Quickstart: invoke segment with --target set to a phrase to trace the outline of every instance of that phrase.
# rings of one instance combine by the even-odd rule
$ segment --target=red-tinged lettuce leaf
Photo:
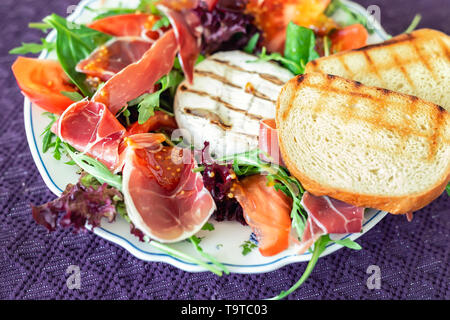
[[[222,221],[226,220],[231,221],[235,220],[240,222],[241,224],[246,225],[246,224],[243,214],[243,210],[240,204],[233,196],[233,184],[238,181],[236,175],[234,172],[231,164],[225,165],[221,165],[215,162],[207,161],[210,158],[207,153],[208,153],[209,142],[205,142],[205,146],[201,154],[201,158],[199,162],[205,169],[202,173],[204,186],[211,194],[216,204],[217,210],[212,214],[216,221]]]
[[[102,218],[107,218],[109,222],[113,222],[117,214],[117,204],[123,200],[122,194],[116,189],[105,184],[97,186],[86,186],[81,181],[74,185],[69,184],[66,188],[61,197],[50,202],[39,206],[32,206],[32,216],[37,223],[45,227],[50,231],[54,231],[58,226],[63,227],[73,227],[76,232],[86,230],[86,222],[94,228],[99,226]]]
[[[199,6],[192,10],[199,19],[202,30],[202,54],[209,54],[218,51],[235,50],[242,49],[249,41],[259,31],[253,23],[254,17],[244,13],[245,7],[245,1],[229,1],[221,0],[214,9],[210,11],[204,2],[201,2]]]

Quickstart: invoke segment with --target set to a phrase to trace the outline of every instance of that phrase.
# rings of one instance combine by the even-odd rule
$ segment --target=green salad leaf
[[[304,73],[306,64],[310,61],[319,58],[319,54],[315,50],[315,42],[316,40],[314,32],[310,29],[300,26],[290,21],[286,31],[286,41],[285,45],[284,56],[279,53],[275,53],[267,54],[267,49],[263,47],[258,59],[253,62],[262,61],[268,61],[272,60],[281,63],[286,68],[296,75],[302,74]]]
[[[360,250],[361,246],[355,242],[350,239],[338,240],[335,241],[331,240],[329,235],[324,235],[319,238],[315,243],[311,258],[304,272],[298,281],[290,288],[286,291],[282,291],[279,295],[268,300],[280,300],[286,297],[290,294],[296,290],[306,281],[313,270],[318,260],[327,247],[327,245],[333,242],[343,245],[351,249]]]
[[[97,160],[82,153],[77,152],[75,149],[66,143],[62,143],[63,147],[66,152],[77,165],[86,172],[94,177],[101,183],[105,183],[121,191],[122,191],[122,177],[118,175],[111,173],[109,169],[103,164]]]
[[[111,36],[87,27],[83,25],[76,24],[65,19],[55,14],[52,14],[44,19],[44,22],[52,26],[57,31],[56,46],[56,52],[60,63],[67,75],[72,81],[81,91],[84,96],[91,96],[93,93],[85,81],[87,77],[82,73],[80,73],[75,70],[76,65],[82,60],[89,56],[96,48],[112,38]]]
[[[251,54],[254,52],[259,40],[260,36],[260,34],[259,33],[255,33],[248,42],[246,46],[243,49],[244,52]]]
[[[32,53],[30,54],[35,54],[45,50],[50,51],[54,50],[56,46],[54,42],[49,42],[45,39],[41,37],[41,43],[22,43],[20,47],[15,48],[9,51],[9,54],[13,54],[22,55]]]
[[[315,46],[315,41],[316,39],[313,30],[297,25],[291,21],[287,27],[286,36],[286,40],[284,53],[284,57],[291,61],[295,62],[300,66],[301,70],[296,70],[289,68],[289,65],[285,65],[295,74],[300,74],[304,73],[305,66],[308,62],[319,58],[319,54],[314,50]]]
[[[177,70],[172,70],[170,73],[162,77],[157,83],[161,85],[161,88],[155,92],[143,95],[129,102],[129,106],[137,105],[138,110],[139,114],[138,120],[139,124],[145,123],[150,117],[154,115],[155,110],[159,110],[163,111],[172,115],[172,113],[165,109],[161,108],[161,94],[167,90],[171,90],[171,92],[175,92],[175,90],[181,82],[183,78],[182,74]]]

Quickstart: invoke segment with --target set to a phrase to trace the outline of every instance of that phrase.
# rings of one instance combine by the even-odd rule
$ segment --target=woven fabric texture
[[[26,142],[23,119],[23,98],[9,69],[15,58],[7,53],[22,42],[36,42],[42,35],[41,31],[27,29],[27,23],[39,20],[53,12],[66,16],[68,6],[77,1],[3,0],[0,3],[2,39],[0,43],[0,293],[0,299],[259,299],[273,296],[290,287],[306,267],[306,263],[297,263],[266,274],[246,275],[233,274],[221,277],[208,273],[188,273],[166,264],[140,261],[122,248],[90,233],[74,234],[69,230],[59,230],[50,234],[32,221],[30,203],[39,204],[55,198],[43,182],[35,166]],[[416,214],[409,224],[404,216],[389,216],[358,240],[364,250],[358,251],[343,249],[320,260],[308,281],[288,298],[293,299],[450,299],[449,272],[450,197],[444,194],[430,205]],[[431,27],[450,33],[448,0],[411,1],[407,0],[389,1],[369,1],[358,1],[365,6],[375,4],[381,6],[382,22],[388,32],[395,34],[404,30],[416,12],[421,12],[424,17],[420,27]],[[79,265],[81,273],[81,289],[69,289],[66,282],[68,278],[67,269],[71,265]],[[381,289],[369,289],[366,282],[371,275],[366,272],[371,264],[380,267]]]

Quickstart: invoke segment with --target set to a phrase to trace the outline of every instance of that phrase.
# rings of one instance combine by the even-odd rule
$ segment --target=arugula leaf
[[[422,18],[423,17],[419,14],[416,14],[413,19],[410,25],[409,26],[403,33],[410,33],[416,29],[420,22]]]
[[[450,182],[446,187],[446,191],[449,196],[450,196]]]
[[[199,254],[206,259],[215,266],[218,267],[220,275],[222,275],[222,272],[225,272],[225,274],[229,274],[230,273],[228,269],[221,263],[215,258],[207,253],[200,247],[199,243],[201,242],[201,238],[199,238],[195,236],[190,236],[189,240],[194,246],[194,247]]]
[[[251,54],[253,53],[258,43],[260,36],[260,34],[259,33],[255,33],[248,42],[246,46],[243,49],[244,52]]]
[[[324,235],[319,238],[314,244],[314,248],[311,259],[308,264],[304,272],[300,278],[291,288],[286,291],[282,291],[279,295],[268,300],[279,300],[284,298],[294,291],[298,289],[299,286],[305,282],[313,270],[318,260],[326,248],[329,243],[332,242],[338,243],[352,249],[356,250],[360,250],[361,246],[355,242],[350,239],[338,240],[335,241],[331,240],[329,235]]]
[[[277,190],[281,190],[288,196],[293,199],[293,203],[291,213],[292,224],[296,231],[299,238],[301,238],[305,227],[307,214],[302,205],[301,206],[301,201],[304,191],[300,183],[296,178],[291,176],[285,168],[269,163],[262,161],[259,156],[263,152],[258,149],[255,150],[222,158],[218,162],[222,162],[227,163],[232,161],[232,167],[236,175],[243,176],[257,174],[267,174],[268,185],[273,185]]]
[[[78,63],[86,57],[99,46],[112,38],[111,36],[87,27],[83,25],[79,25],[69,21],[55,14],[52,14],[44,19],[44,22],[52,26],[57,31],[56,48],[56,52],[60,63],[66,73],[72,81],[81,91],[84,96],[91,96],[93,93],[90,88],[85,82],[86,76],[82,73],[77,72],[75,68]]]
[[[304,65],[303,67],[298,63],[284,57],[279,53],[273,53],[269,55],[267,55],[267,51],[266,47],[263,47],[261,52],[259,55],[259,59],[254,61],[250,61],[248,62],[267,61],[271,61],[271,60],[279,62],[289,69],[292,72],[297,75],[302,73],[304,69]]]
[[[120,8],[110,8],[104,11],[93,18],[94,21],[109,17],[117,15],[127,14],[131,14],[136,12],[136,10],[134,9],[126,8],[122,8],[118,7]],[[89,9],[92,11],[96,11],[96,9]]]
[[[83,100],[84,98],[81,94],[75,91],[61,91],[61,94],[67,97],[73,101],[76,102]]]
[[[53,152],[52,153],[53,157],[57,160],[61,160],[61,148],[62,150],[61,142],[62,142],[60,138],[55,135],[51,130],[52,127],[57,120],[57,116],[49,112],[45,112],[42,114],[50,118],[50,122],[46,127],[41,135],[42,137],[43,135],[42,149],[43,153],[45,153],[49,151],[49,150],[53,148]]]
[[[251,241],[250,240],[246,240],[242,245],[239,246],[242,248],[242,255],[246,256],[247,255],[251,252],[253,251],[253,249],[257,248],[257,245]]]
[[[280,300],[284,298],[296,290],[300,287],[300,285],[304,283],[309,276],[313,270],[320,256],[325,250],[327,245],[330,241],[329,235],[326,235],[321,237],[315,242],[314,247],[313,254],[304,272],[300,278],[291,288],[286,291],[282,291],[279,295],[268,300]]]
[[[334,243],[341,245],[350,249],[357,250],[361,250],[362,248],[359,244],[352,240],[348,238],[340,240],[333,240]]]
[[[294,73],[297,74],[305,73],[304,72],[305,67],[308,62],[319,58],[319,54],[314,50],[315,46],[315,34],[311,29],[300,26],[292,22],[290,22],[287,28],[286,35],[286,40],[284,54],[285,58],[300,65],[300,71],[296,68],[291,68],[289,64],[284,65]]]
[[[202,227],[202,230],[212,231],[216,229],[215,228],[213,224],[208,222]]]
[[[93,176],[101,183],[106,183],[111,186],[121,191],[122,189],[122,177],[118,175],[111,173],[107,167],[99,161],[92,158],[84,154],[78,152],[72,147],[66,143],[62,143],[63,148],[72,159],[78,166],[89,174]]]
[[[38,29],[44,31],[42,32],[46,32],[50,29],[52,29],[52,26],[46,23],[38,22],[36,23],[29,23],[28,26],[29,28],[34,29]]]
[[[166,27],[166,28],[170,26],[170,21],[167,16],[164,16],[153,25],[152,30],[155,31],[161,28]]]
[[[55,43],[51,42],[47,42],[47,40],[43,38],[41,38],[41,43],[22,43],[20,47],[15,48],[9,51],[9,54],[15,54],[22,55],[31,53],[34,54],[38,53],[45,50],[50,51],[54,50],[55,48]]]
[[[267,53],[267,49],[263,47],[258,60],[252,62],[263,61],[269,61],[271,60],[279,62],[286,68],[296,75],[304,73],[306,64],[310,61],[319,58],[319,54],[314,50],[315,44],[315,36],[313,30],[299,26],[292,22],[290,22],[286,31],[286,41],[285,45],[284,56],[279,53],[273,53],[269,55]]]
[[[161,94],[165,91],[169,89],[174,91],[183,79],[183,77],[180,72],[176,70],[172,70],[170,73],[160,79],[157,83],[161,85],[161,88],[157,91],[153,93],[143,95],[134,100],[129,102],[129,106],[138,105],[139,116],[138,119],[139,124],[145,123],[150,117],[154,115],[154,110],[160,110],[171,114],[170,112],[160,107],[160,100]]]
[[[41,136],[43,136],[43,140],[42,149],[43,153],[46,153],[49,149],[52,142],[53,136],[55,136],[51,131],[51,129],[54,124],[57,120],[57,116],[49,112],[45,112],[42,114],[48,117],[49,117],[51,121],[50,122],[45,128]]]

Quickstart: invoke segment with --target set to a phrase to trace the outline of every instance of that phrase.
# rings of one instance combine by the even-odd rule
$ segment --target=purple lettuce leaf
[[[99,226],[102,218],[107,218],[109,222],[113,222],[118,214],[117,209],[117,204],[123,200],[122,194],[116,189],[111,187],[106,184],[93,186],[86,186],[80,180],[76,185],[69,184],[66,188],[61,197],[45,204],[38,206],[32,206],[32,215],[35,221],[46,228],[50,231],[54,231],[58,226],[65,227],[73,227],[75,232],[86,231],[86,223],[90,225],[94,228]]]
[[[204,185],[213,197],[217,208],[213,215],[214,219],[217,221],[222,221],[226,220],[231,221],[235,220],[246,226],[246,224],[243,214],[243,210],[236,198],[232,196],[232,188],[234,183],[238,181],[231,164],[223,165],[207,159],[211,159],[208,153],[209,147],[209,142],[205,142],[205,146],[201,153],[199,164],[205,168],[202,174]]]
[[[197,8],[193,9],[194,14],[199,18],[202,29],[202,54],[210,54],[219,51],[237,50],[244,48],[253,35],[259,32],[258,28],[253,23],[254,19],[253,16],[244,13],[246,1],[231,1],[221,0],[218,4],[212,11],[208,11],[206,6],[202,1]]]

